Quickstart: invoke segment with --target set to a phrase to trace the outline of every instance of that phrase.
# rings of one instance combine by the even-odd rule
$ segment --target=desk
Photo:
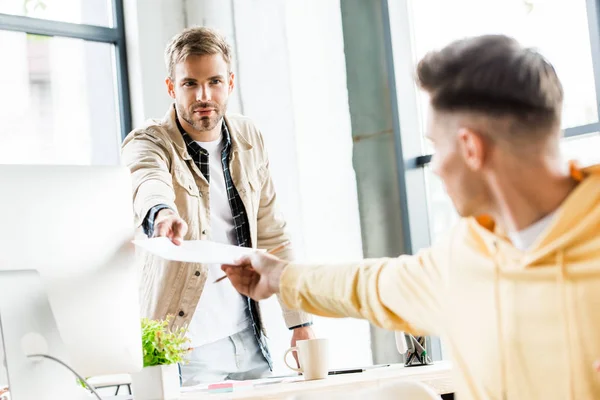
[[[362,373],[336,375],[330,376],[325,380],[306,381],[274,384],[237,392],[214,394],[209,394],[205,392],[192,392],[182,393],[180,400],[202,400],[235,399],[251,400],[266,399],[270,400],[285,399],[297,394],[318,394],[320,398],[327,398],[322,395],[328,393],[333,394],[348,393],[360,390],[379,387],[383,385],[404,380],[416,380],[424,383],[432,387],[440,394],[446,394],[454,392],[453,382],[451,376],[451,364],[447,362],[439,362],[432,365],[407,368],[400,364],[388,367],[369,370]]]

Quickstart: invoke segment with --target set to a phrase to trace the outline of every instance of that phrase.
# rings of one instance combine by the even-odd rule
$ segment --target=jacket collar
[[[230,134],[233,152],[244,152],[252,149],[253,147],[245,137],[242,132],[248,131],[240,124],[238,120],[233,119],[225,115],[224,120]]]

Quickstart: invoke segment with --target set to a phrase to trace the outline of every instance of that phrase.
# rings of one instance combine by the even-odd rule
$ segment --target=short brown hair
[[[431,95],[431,106],[438,111],[475,111],[485,115],[514,117],[522,126],[529,128],[549,128],[560,124],[563,95],[562,85],[553,67],[544,57],[534,50],[522,47],[515,39],[501,35],[486,35],[456,41],[440,50],[429,53],[419,63],[417,69],[418,84]]]
[[[170,79],[174,79],[174,71],[175,65],[184,60],[191,55],[208,55],[221,54],[226,62],[231,71],[231,48],[223,36],[215,30],[207,27],[193,27],[184,30],[172,38],[165,50],[165,62]]]

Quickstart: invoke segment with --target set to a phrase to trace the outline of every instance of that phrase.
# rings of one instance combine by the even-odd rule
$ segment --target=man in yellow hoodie
[[[277,292],[289,307],[324,316],[364,318],[386,329],[442,335],[449,345],[456,374],[456,391],[459,399],[600,399],[600,382],[592,365],[600,353],[600,165],[581,170],[562,163],[559,148],[563,90],[554,69],[542,56],[507,37],[497,35],[464,39],[423,57],[417,68],[418,83],[430,96],[430,118],[427,136],[435,144],[434,171],[440,176],[458,212],[464,217],[443,241],[412,256],[376,259],[341,265],[299,265],[258,253],[234,266],[222,266],[237,290],[259,301]]]

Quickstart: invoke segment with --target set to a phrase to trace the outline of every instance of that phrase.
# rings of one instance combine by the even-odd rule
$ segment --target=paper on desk
[[[211,264],[232,264],[241,257],[254,253],[256,249],[234,246],[205,240],[185,241],[179,246],[173,244],[169,238],[162,237],[142,240],[134,240],[133,243],[137,246],[151,253],[167,260]]]

